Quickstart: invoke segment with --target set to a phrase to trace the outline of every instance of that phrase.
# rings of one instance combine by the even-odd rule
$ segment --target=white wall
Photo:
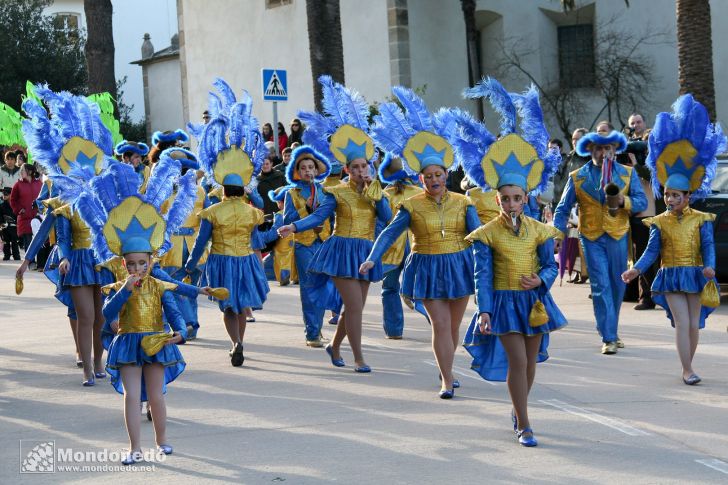
[[[169,59],[144,66],[147,71],[149,90],[150,126],[151,130],[148,134],[149,139],[154,131],[174,130],[185,127],[181,102],[182,96],[179,59]]]

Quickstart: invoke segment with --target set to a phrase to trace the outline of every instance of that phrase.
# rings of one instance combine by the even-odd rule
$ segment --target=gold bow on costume
[[[549,318],[544,305],[539,299],[533,306],[531,311],[529,315],[529,325],[532,327],[538,327],[545,324],[549,321]]]
[[[150,357],[156,355],[173,336],[173,333],[156,333],[154,334],[147,335],[142,338],[141,345],[145,353]]]

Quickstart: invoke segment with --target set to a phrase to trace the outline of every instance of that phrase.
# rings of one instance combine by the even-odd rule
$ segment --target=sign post
[[[288,101],[287,86],[287,71],[279,69],[261,69],[262,79],[263,101],[273,101],[273,134],[274,146],[276,155],[280,157],[280,152],[278,140],[278,118],[277,105],[278,101]]]

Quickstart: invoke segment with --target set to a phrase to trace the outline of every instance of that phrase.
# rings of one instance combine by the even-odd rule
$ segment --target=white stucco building
[[[604,102],[593,87],[595,80],[589,78],[589,58],[594,59],[595,41],[606,28],[631,32],[636,36],[649,30],[662,33],[656,44],[640,48],[654,63],[655,84],[650,93],[651,103],[641,108],[649,124],[657,112],[668,109],[678,95],[675,0],[632,0],[628,9],[621,0],[579,0],[576,11],[564,14],[557,0],[478,0],[476,22],[480,32],[481,66],[484,75],[496,75],[510,91],[524,90],[528,83],[524,76],[503,76],[497,67],[504,45],[533,53],[523,57],[523,67],[546,89],[559,86],[574,87],[585,100],[587,110],[573,125],[589,127],[596,117],[607,118],[607,112],[598,115]],[[270,104],[262,101],[260,69],[265,68],[287,69],[289,102],[279,104],[279,118],[286,126],[298,109],[312,109],[313,93],[309,56],[305,0],[218,0],[214,2],[177,0],[184,120],[198,120],[205,106],[213,77],[222,76],[237,90],[248,89],[253,97],[256,115],[263,121],[272,120]],[[459,0],[341,0],[341,20],[347,85],[361,92],[370,102],[383,101],[390,96],[390,86],[397,84],[426,88],[424,97],[431,108],[458,105],[475,110],[475,102],[462,99],[460,93],[468,84],[468,67],[464,21]],[[728,60],[721,50],[728,38],[720,19],[728,18],[728,2],[712,0],[713,55],[718,119],[728,117]],[[486,105],[486,121],[494,118]],[[566,74],[575,71],[583,74],[577,77]],[[555,126],[551,134],[562,137]]]

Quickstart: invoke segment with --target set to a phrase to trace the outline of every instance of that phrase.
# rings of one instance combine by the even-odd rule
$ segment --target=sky
[[[115,73],[117,80],[127,76],[127,82],[122,89],[124,93],[124,102],[128,105],[135,105],[131,116],[137,121],[144,116],[143,80],[141,66],[128,63],[141,59],[141,49],[144,34],[149,32],[155,52],[170,46],[170,39],[177,31],[177,23],[176,0],[111,0],[114,9],[113,22],[115,53]]]

